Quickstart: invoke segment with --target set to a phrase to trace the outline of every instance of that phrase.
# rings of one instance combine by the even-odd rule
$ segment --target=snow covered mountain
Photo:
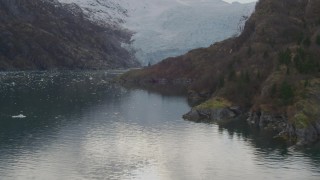
[[[191,49],[208,46],[213,43],[224,39],[238,33],[239,23],[242,17],[250,15],[254,9],[255,3],[242,4],[238,3],[230,3],[220,0],[58,0],[64,3],[75,3],[79,5],[91,20],[101,23],[111,24],[117,27],[123,27],[135,32],[132,38],[132,42],[131,46],[136,52],[136,56],[144,65],[149,62],[154,63],[170,56],[176,56],[184,53]]]

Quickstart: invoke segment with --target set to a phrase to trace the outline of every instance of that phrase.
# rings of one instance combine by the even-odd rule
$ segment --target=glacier
[[[192,49],[208,46],[216,42],[238,34],[244,22],[243,17],[249,16],[254,10],[255,3],[246,3],[242,4],[237,2],[230,3],[220,0],[57,0],[62,3],[74,3],[81,7],[90,20],[120,28],[124,28],[129,30],[133,33],[132,40],[130,45],[123,45],[134,51],[137,58],[143,65],[152,64],[156,63],[168,57],[181,55]]]

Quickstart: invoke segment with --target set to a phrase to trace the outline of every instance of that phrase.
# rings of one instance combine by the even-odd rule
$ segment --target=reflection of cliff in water
[[[283,140],[276,138],[274,138],[277,133],[270,131],[259,129],[255,127],[251,127],[246,120],[246,116],[236,119],[218,123],[217,125],[219,128],[219,133],[222,134],[227,133],[230,139],[241,139],[246,142],[250,143],[251,146],[255,148],[256,154],[257,159],[262,162],[281,162],[286,161],[291,162],[294,157],[292,156],[300,156],[298,155],[310,157],[310,164],[317,166],[320,162],[320,154],[320,143],[304,147],[293,146],[289,144]],[[216,124],[215,122],[209,121],[201,121],[200,123]],[[274,157],[271,160],[270,157]]]
[[[313,158],[315,157],[320,157],[320,145],[313,145],[309,148],[301,148],[293,146],[287,142],[279,138],[274,138],[278,133],[274,131],[268,130],[264,130],[248,125],[247,120],[246,122],[247,116],[245,115],[237,119],[219,123],[218,125],[220,133],[227,133],[231,139],[235,138],[239,138],[243,139],[251,144],[258,151],[257,155],[264,159],[272,156],[276,157],[280,161],[286,159],[291,158],[291,151],[298,151],[310,157],[315,162],[315,166],[320,163],[320,159]],[[152,85],[144,84],[138,87],[134,85],[130,84],[131,85],[125,84],[125,88],[129,90],[143,89],[151,93],[155,93],[166,96],[181,96],[187,98],[187,91],[185,86],[181,85],[182,86],[168,84],[164,85],[150,84]],[[206,123],[210,124],[214,122],[204,120],[199,123]],[[192,102],[187,102],[191,107]]]
[[[97,72],[40,72],[42,73],[34,72],[2,73],[0,80],[0,142],[11,144],[11,140],[18,140],[32,135],[33,137],[37,132],[44,133],[52,133],[59,130],[59,126],[66,122],[73,123],[69,120],[81,118],[69,118],[73,116],[80,116],[89,109],[100,104],[111,103],[109,104],[120,103],[116,99],[125,96],[129,92],[117,85],[110,83],[113,76],[105,72]],[[12,116],[22,114],[27,118],[19,119],[12,118]]]
[[[168,84],[164,85],[160,85],[154,84],[150,85],[146,84],[145,86],[139,86],[132,84],[124,84],[123,86],[127,89],[129,90],[142,89],[151,93],[154,93],[166,96],[175,96],[186,97],[187,95],[187,90],[185,86],[181,85],[172,85]]]

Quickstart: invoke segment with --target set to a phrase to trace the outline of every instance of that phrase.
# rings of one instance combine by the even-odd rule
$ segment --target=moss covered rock
[[[220,122],[232,119],[236,117],[241,114],[242,114],[242,112],[239,107],[232,106],[231,102],[224,98],[219,97],[215,97],[210,99],[191,109],[188,113],[183,116],[184,119],[195,121],[215,121]]]

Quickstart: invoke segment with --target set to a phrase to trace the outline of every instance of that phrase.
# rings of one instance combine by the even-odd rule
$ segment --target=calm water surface
[[[190,109],[184,96],[168,96],[141,90],[131,90],[109,83],[113,72],[67,72],[39,73],[35,72],[21,73],[0,73],[0,179],[8,180],[25,179],[47,180],[74,179],[78,180],[87,179],[179,179],[183,180],[208,179],[253,179],[289,179],[320,180],[320,148],[316,146],[303,149],[299,149],[287,147],[284,143],[269,139],[267,134],[251,129],[242,121],[237,121],[221,127],[215,124],[195,123],[183,120],[181,116]],[[22,114],[27,118],[15,118],[11,117]]]

